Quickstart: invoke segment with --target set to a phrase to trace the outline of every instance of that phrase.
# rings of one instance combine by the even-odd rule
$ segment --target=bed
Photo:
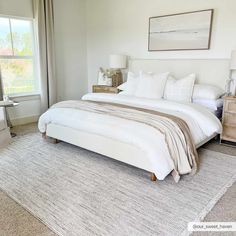
[[[78,108],[78,102],[71,101],[54,106],[41,116],[38,124],[40,132],[45,136],[53,138],[55,141],[60,140],[95,152],[145,170],[151,173],[151,180],[162,180],[171,173],[177,183],[182,174],[192,173],[191,165],[186,164],[189,160],[185,161],[181,147],[178,151],[181,155],[177,161],[177,165],[182,166],[177,172],[172,157],[168,145],[162,132],[154,129],[150,123],[143,122],[137,122],[137,116],[144,111],[139,109],[143,109],[146,111],[159,112],[158,115],[162,114],[166,114],[171,117],[176,117],[184,121],[188,126],[194,148],[198,148],[220,133],[222,128],[219,119],[208,110],[201,106],[196,104],[189,104],[163,100],[147,99],[117,94],[90,93],[83,96]],[[226,72],[226,61],[211,61],[212,68],[219,64]],[[133,70],[145,64],[139,60],[133,63]],[[106,109],[106,113],[99,111],[101,103]],[[130,110],[131,108],[134,113],[132,117],[126,115]],[[95,112],[88,110],[95,105]],[[147,120],[151,120],[153,114],[149,114]],[[117,104],[122,107],[114,108]],[[110,113],[111,108],[115,114]],[[175,145],[178,150],[180,145]],[[186,149],[186,143],[182,146]],[[155,65],[154,60],[150,63]],[[165,65],[162,70],[166,71]],[[218,75],[211,75],[217,78]],[[153,67],[149,65],[149,70]],[[183,142],[180,138],[179,143]]]

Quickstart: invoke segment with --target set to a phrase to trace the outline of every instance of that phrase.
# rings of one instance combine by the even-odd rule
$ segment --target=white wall
[[[73,99],[79,99],[82,95],[86,93],[87,89],[87,80],[86,37],[86,24],[85,20],[86,8],[85,0],[57,0],[54,1],[55,23],[55,32],[56,54],[56,68],[57,72],[58,92],[58,100]]]
[[[153,58],[157,59],[164,58],[229,58],[231,50],[236,48],[236,26],[235,28],[236,16],[235,12],[236,6],[235,0],[183,0],[133,0],[87,0],[87,51],[88,73],[88,89],[91,90],[92,84],[96,83],[98,67],[108,67],[109,54],[114,53],[123,53],[134,58]],[[148,23],[149,17],[191,11],[206,9],[214,8],[214,19],[212,33],[211,50],[184,51],[148,52],[147,48],[148,42]]]

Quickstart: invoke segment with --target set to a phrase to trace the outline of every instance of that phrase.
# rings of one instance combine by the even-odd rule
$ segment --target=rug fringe
[[[232,176],[228,183],[225,184],[213,199],[210,200],[206,206],[201,212],[194,220],[193,222],[202,222],[210,211],[211,211],[216,204],[223,196],[227,191],[236,181],[236,174]],[[188,236],[192,234],[194,232],[188,231],[187,226],[186,229],[179,235],[184,236]]]

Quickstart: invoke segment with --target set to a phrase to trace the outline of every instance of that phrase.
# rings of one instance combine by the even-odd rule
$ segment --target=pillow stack
[[[158,74],[150,72],[151,73],[141,72],[137,75],[131,72],[128,72],[127,82],[124,83],[117,88],[123,91],[119,93],[121,94],[152,99],[161,99],[163,98],[167,100],[181,102],[186,102],[190,103],[192,102],[197,103],[202,105],[207,104],[211,104],[211,106],[214,106],[214,102],[218,99],[224,94],[223,90],[214,86],[201,84],[195,84],[196,76],[195,74],[191,74],[182,78],[177,79],[172,76],[169,72]],[[220,102],[217,103],[221,104]]]
[[[223,107],[223,99],[220,98],[225,94],[224,90],[221,89],[215,86],[202,84],[197,84],[194,86],[193,95],[193,103],[199,104],[208,108],[214,111],[218,110],[218,109]]]
[[[128,73],[127,82],[124,83],[118,87],[118,89],[123,91],[119,93],[121,94],[128,95],[139,97],[154,99],[159,99],[163,98],[166,82],[169,74],[168,72],[159,74],[151,73],[140,72],[139,76],[134,74],[135,73],[129,72]]]

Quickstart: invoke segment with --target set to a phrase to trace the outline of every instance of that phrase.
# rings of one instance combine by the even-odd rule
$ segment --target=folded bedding
[[[120,94],[100,94],[88,94],[83,97],[83,101],[72,101],[57,104],[50,109],[40,117],[38,126],[41,132],[46,132],[48,124],[53,123],[107,137],[133,145],[143,150],[153,166],[154,172],[158,179],[162,180],[173,170],[180,174],[192,173],[196,171],[196,165],[197,155],[194,148],[205,139],[214,134],[221,132],[221,125],[218,119],[206,109],[194,104],[177,103],[169,101],[134,97]]]

